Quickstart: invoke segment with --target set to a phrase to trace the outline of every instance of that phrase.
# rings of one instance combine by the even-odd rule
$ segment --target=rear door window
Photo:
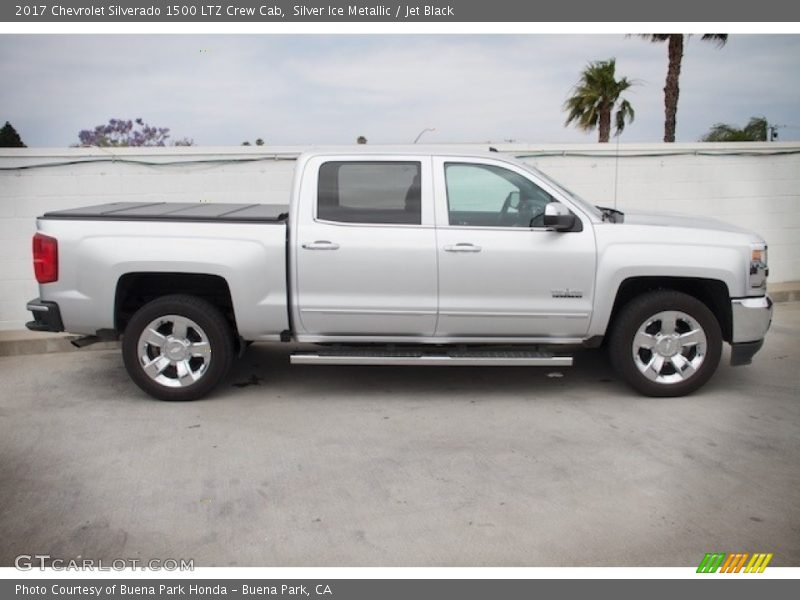
[[[421,166],[420,162],[398,161],[379,162],[375,161],[328,161],[319,166],[317,218],[326,221],[369,224],[421,224]]]

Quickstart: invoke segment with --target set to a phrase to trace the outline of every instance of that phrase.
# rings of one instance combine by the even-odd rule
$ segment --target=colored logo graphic
[[[773,557],[773,553],[756,553],[752,554],[746,553],[706,553],[703,559],[697,569],[696,573],[737,573],[741,572],[746,573],[763,573],[766,568]]]

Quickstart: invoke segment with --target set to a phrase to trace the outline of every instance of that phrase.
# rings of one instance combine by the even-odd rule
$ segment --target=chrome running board
[[[540,366],[563,367],[573,366],[572,356],[555,356],[546,352],[505,350],[507,351],[475,350],[430,351],[350,348],[336,349],[292,353],[290,360],[291,364],[336,365],[360,365],[375,366],[386,365],[409,366]]]

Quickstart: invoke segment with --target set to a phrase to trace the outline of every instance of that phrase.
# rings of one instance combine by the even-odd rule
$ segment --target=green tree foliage
[[[7,120],[4,126],[0,130],[0,147],[13,147],[22,148],[26,147],[18,133],[12,125]]]
[[[764,117],[752,117],[749,121],[743,128],[739,128],[733,125],[725,123],[717,123],[710,128],[709,132],[700,138],[700,141],[709,142],[729,142],[752,141],[767,141],[768,129],[767,119]]]
[[[568,113],[565,126],[574,123],[579,128],[587,132],[598,128],[598,142],[607,143],[610,137],[612,112],[616,109],[614,115],[615,135],[619,135],[624,129],[626,121],[630,123],[634,120],[634,109],[627,99],[621,99],[621,94],[635,83],[626,78],[616,79],[615,66],[615,59],[590,62],[582,72],[579,80],[572,91],[572,95],[564,104],[564,110]]]

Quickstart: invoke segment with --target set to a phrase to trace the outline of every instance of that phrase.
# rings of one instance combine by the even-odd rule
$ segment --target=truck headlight
[[[749,270],[749,284],[752,289],[760,289],[766,287],[766,280],[769,272],[767,262],[767,245],[754,245],[751,250],[751,256]]]

